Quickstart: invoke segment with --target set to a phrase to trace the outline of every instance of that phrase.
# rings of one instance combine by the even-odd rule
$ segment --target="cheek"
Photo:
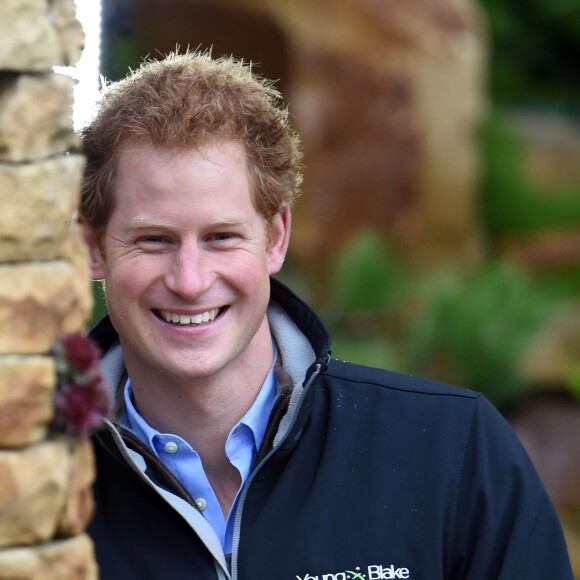
[[[266,254],[261,255],[243,256],[236,260],[232,260],[227,269],[222,270],[227,277],[241,285],[250,288],[259,286],[269,282],[269,266]]]
[[[253,259],[249,260],[240,258],[234,262],[232,262],[227,270],[223,270],[221,274],[217,278],[217,288],[220,284],[234,292],[243,303],[252,310],[257,309],[262,309],[263,305],[268,301],[270,284],[266,261],[265,259],[261,260]]]
[[[152,284],[153,280],[158,276],[158,269],[154,264],[141,260],[135,260],[125,263],[118,263],[107,272],[106,287],[110,289],[111,296],[115,297],[120,301],[132,297],[137,297]]]

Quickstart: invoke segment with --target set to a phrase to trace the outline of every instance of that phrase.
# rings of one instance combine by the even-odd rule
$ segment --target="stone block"
[[[84,158],[79,155],[68,155],[31,164],[9,165],[0,165],[0,207],[4,208],[0,216],[0,261],[5,262],[40,260],[49,260],[65,255],[64,245],[70,232],[70,225],[77,203]]]
[[[0,447],[20,447],[37,442],[46,436],[47,425],[52,416],[52,395],[56,379],[56,371],[54,359],[44,356],[0,356]]]
[[[83,331],[91,313],[92,295],[85,276],[80,275],[78,263],[63,261],[27,264],[0,265],[0,354],[41,354],[49,351],[55,338],[62,334]]]
[[[92,442],[88,439],[76,441],[72,449],[69,474],[68,489],[64,507],[58,524],[57,535],[62,536],[72,536],[82,533],[88,524],[94,509],[94,503],[92,491],[92,486],[96,473]]]
[[[62,64],[60,40],[55,27],[51,19],[49,8],[50,3],[45,0],[1,0],[0,5],[0,69],[16,71],[50,71],[54,65]]]
[[[0,5],[0,70],[40,72],[49,72],[54,65],[73,66],[78,62],[84,44],[84,33],[81,25],[76,19],[76,6],[74,0],[1,0]]]
[[[76,18],[76,7],[75,0],[52,0],[51,5],[52,17],[59,39],[61,60],[61,64],[65,66],[75,66],[80,58],[84,46],[85,38],[84,32],[81,24]]]
[[[0,77],[0,161],[20,162],[53,156],[64,152],[69,149],[78,147],[79,139],[73,129],[72,111],[74,82],[72,78],[59,74],[48,73],[39,75],[19,74],[6,74]]]
[[[0,580],[98,580],[98,570],[94,558],[94,549],[91,540],[85,535],[80,535],[73,538],[48,543],[32,547],[22,547],[0,550]]]
[[[84,531],[92,515],[94,506],[91,487],[95,476],[95,469],[92,443],[87,439],[74,441],[61,437],[18,450],[0,450],[0,549],[7,546],[26,545],[47,541],[55,537],[79,535]]]
[[[62,255],[66,260],[70,262],[75,272],[75,279],[80,292],[85,285],[90,289],[89,274],[89,261],[88,248],[85,242],[79,225],[75,222],[70,225],[66,239],[62,247]]]
[[[46,541],[54,537],[65,501],[70,470],[70,458],[68,441],[64,439],[40,443],[18,451],[10,450],[0,450],[0,547],[32,544]]]

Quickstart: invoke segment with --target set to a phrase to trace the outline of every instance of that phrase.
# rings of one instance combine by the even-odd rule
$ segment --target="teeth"
[[[162,318],[166,321],[181,325],[198,324],[205,323],[214,320],[217,316],[219,312],[219,309],[213,309],[203,313],[192,315],[187,315],[175,313],[168,311],[159,311]]]

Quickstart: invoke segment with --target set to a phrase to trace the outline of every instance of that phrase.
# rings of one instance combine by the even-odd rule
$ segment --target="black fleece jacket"
[[[270,427],[273,434],[261,459],[243,490],[236,517],[232,555],[223,556],[217,539],[179,483],[136,438],[112,425],[95,436],[98,477],[95,484],[96,513],[90,527],[103,580],[204,580],[230,578],[244,580],[377,580],[390,579],[435,580],[573,580],[559,521],[534,469],[511,428],[483,396],[471,391],[387,371],[368,368],[329,359],[329,337],[317,316],[290,291],[273,280],[270,324],[279,346],[282,363],[295,385],[285,416]],[[117,337],[107,319],[92,333],[106,354],[104,361],[114,383],[122,374],[122,362],[114,351]]]

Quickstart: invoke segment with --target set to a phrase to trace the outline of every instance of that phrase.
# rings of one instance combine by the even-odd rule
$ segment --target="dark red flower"
[[[77,437],[85,437],[100,426],[104,417],[109,414],[109,396],[104,379],[100,371],[99,360],[100,352],[98,348],[89,338],[77,333],[66,335],[55,342],[54,349],[57,366],[57,383],[54,393],[54,415],[52,423],[52,427],[55,432],[64,432]]]
[[[74,367],[76,371],[84,372],[97,365],[100,357],[100,351],[93,341],[78,333],[66,335],[62,338],[60,343],[64,349],[66,358],[70,365]]]
[[[71,388],[65,397],[64,405],[69,429],[73,435],[80,437],[86,436],[94,429],[100,426],[103,416],[107,416],[109,405],[107,393],[102,387],[102,377],[96,376],[89,384],[80,386],[76,385]]]

